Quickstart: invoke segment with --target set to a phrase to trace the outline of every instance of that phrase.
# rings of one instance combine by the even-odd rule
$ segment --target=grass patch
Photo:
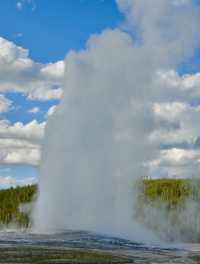
[[[193,260],[198,264],[200,264],[200,256],[198,255],[194,256],[192,256],[191,259]]]
[[[79,264],[86,263],[90,264],[97,263],[101,264],[108,263],[112,264],[117,263],[130,263],[131,260],[126,257],[115,256],[109,253],[99,252],[95,251],[79,250],[70,250],[43,248],[34,248],[23,247],[19,248],[4,248],[0,249],[0,263],[38,263],[42,264],[49,263],[81,263]]]

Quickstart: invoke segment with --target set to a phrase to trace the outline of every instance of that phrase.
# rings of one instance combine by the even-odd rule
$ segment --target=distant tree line
[[[167,208],[171,209],[184,204],[185,201],[189,198],[192,200],[196,201],[200,201],[200,180],[190,179],[143,179],[142,183],[139,195],[142,200],[146,203],[152,203],[156,201],[157,202],[159,201],[164,203],[169,207]]]
[[[7,225],[12,224],[10,223],[16,224],[21,227],[28,227],[30,223],[29,218],[28,212],[26,212],[22,210],[20,210],[20,206],[24,204],[30,203],[33,199],[35,194],[36,194],[37,186],[35,185],[31,185],[29,186],[19,187],[6,189],[4,190],[0,190],[0,225]]]
[[[138,220],[149,228],[159,233],[161,237],[165,235],[164,239],[166,239],[166,233],[168,241],[177,239],[188,241],[200,242],[200,180],[168,179],[160,179],[156,180],[143,178],[137,183],[137,195],[138,193],[136,204],[134,211],[135,216]],[[10,224],[14,224],[18,227],[27,228],[31,226],[30,214],[32,207],[30,205],[35,201],[37,194],[37,185],[31,185],[29,186],[12,188],[4,190],[0,190],[0,225],[5,226],[9,226]]]

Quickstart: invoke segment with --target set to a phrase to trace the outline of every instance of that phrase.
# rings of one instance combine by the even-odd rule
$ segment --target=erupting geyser
[[[198,18],[197,6],[190,1],[170,0],[117,0],[119,7],[127,16],[126,32],[119,28],[112,30],[106,30],[99,35],[92,36],[88,41],[86,49],[79,52],[70,52],[67,56],[65,62],[65,75],[64,94],[55,114],[51,117],[47,125],[46,134],[43,150],[39,182],[39,196],[35,213],[35,229],[41,232],[51,232],[69,229],[87,230],[127,237],[134,239],[142,239],[142,230],[133,220],[134,197],[133,186],[134,180],[147,173],[143,165],[154,157],[156,147],[149,139],[149,135],[155,126],[152,108],[154,103],[175,99],[167,97],[168,92],[154,83],[154,76],[158,70],[173,68],[189,56],[198,43],[196,35],[198,31]]]

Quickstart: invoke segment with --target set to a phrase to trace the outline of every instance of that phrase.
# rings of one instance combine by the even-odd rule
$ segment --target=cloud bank
[[[1,37],[0,38],[0,92],[12,92],[12,91],[24,93],[31,100],[39,100],[44,101],[54,99],[59,99],[62,94],[62,89],[64,66],[63,61],[56,62],[45,65],[35,62],[29,58],[28,50],[21,47],[17,46],[13,43]]]
[[[40,147],[42,139],[44,134],[45,122],[39,123],[35,120],[29,123],[25,124],[19,122],[11,124],[6,120],[1,120],[0,123],[0,164],[27,164],[35,166],[38,166],[40,161]]]

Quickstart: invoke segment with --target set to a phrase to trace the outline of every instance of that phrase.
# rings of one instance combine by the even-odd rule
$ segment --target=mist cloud
[[[182,96],[183,91],[179,89],[168,89],[154,80],[159,72],[174,69],[192,55],[199,43],[198,28],[200,20],[200,8],[190,1],[136,0],[117,1],[119,7],[126,17],[126,23],[122,26],[113,30],[105,30],[101,34],[91,36],[86,45],[86,49],[79,52],[70,52],[67,56],[65,62],[65,82],[63,98],[48,122],[43,150],[39,184],[40,193],[35,218],[36,229],[42,231],[53,231],[67,229],[81,229],[122,236],[141,240],[147,238],[152,239],[149,233],[144,233],[144,228],[140,228],[137,223],[133,221],[132,214],[134,204],[133,182],[140,176],[148,174],[148,163],[155,160],[160,148],[160,143],[151,139],[151,135],[161,128],[162,122],[158,122],[155,106],[163,107],[167,104],[186,104],[186,97]]]

